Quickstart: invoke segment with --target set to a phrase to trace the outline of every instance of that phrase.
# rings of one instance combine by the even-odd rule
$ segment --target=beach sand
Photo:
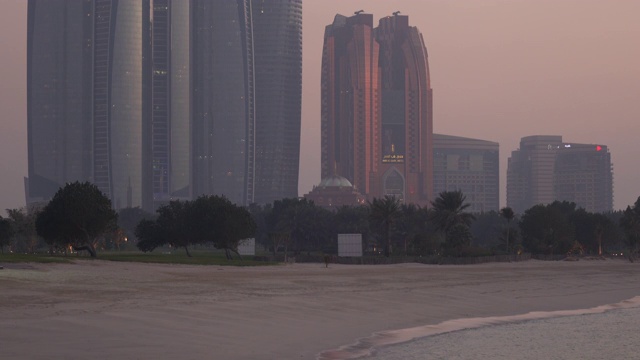
[[[375,332],[438,323],[453,319],[521,314],[533,311],[550,311],[588,308],[622,301],[640,295],[640,265],[623,260],[600,260],[564,262],[532,261],[461,266],[446,266],[411,264],[371,266],[346,265],[300,264],[243,268],[233,267],[146,264],[80,260],[72,264],[5,264],[0,273],[0,357],[10,359],[315,359],[320,352],[352,343]]]

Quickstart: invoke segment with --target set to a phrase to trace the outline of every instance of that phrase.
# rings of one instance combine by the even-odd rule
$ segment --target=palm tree
[[[469,227],[475,219],[475,216],[465,211],[471,204],[465,203],[466,198],[460,190],[455,191],[447,191],[441,192],[435,200],[431,202],[432,210],[428,220],[433,222],[437,229],[442,231],[446,234],[455,224],[463,224]]]
[[[510,223],[513,219],[514,218],[514,214],[513,210],[509,207],[505,207],[500,210],[500,214],[503,218],[507,220],[507,224],[508,224],[507,228],[506,245],[507,255],[509,255],[509,250],[510,230]]]
[[[391,252],[390,241],[390,230],[400,211],[400,200],[394,197],[386,196],[382,199],[374,198],[373,202],[369,202],[370,210],[370,216],[373,221],[382,227],[384,233],[385,247],[385,256],[389,257]]]

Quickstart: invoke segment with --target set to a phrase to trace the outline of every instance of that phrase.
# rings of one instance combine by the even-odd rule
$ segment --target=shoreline
[[[3,335],[3,353],[10,358],[44,359],[52,356],[71,359],[94,358],[109,359],[170,358],[281,359],[316,359],[324,352],[381,332],[436,325],[448,320],[510,316],[532,312],[584,309],[623,301],[639,295],[640,265],[614,259],[601,261],[547,262],[533,260],[515,263],[494,263],[462,266],[409,264],[389,265],[352,265],[296,264],[254,268],[77,261],[73,264],[32,264],[26,269],[5,269],[0,272],[0,331]]]
[[[635,297],[617,303],[602,305],[585,309],[529,312],[525,314],[476,318],[467,318],[447,320],[435,325],[426,325],[410,328],[384,331],[373,333],[368,337],[359,339],[354,343],[342,346],[338,348],[324,351],[317,355],[317,360],[344,360],[364,358],[371,358],[377,351],[387,347],[400,345],[430,337],[461,331],[483,328],[483,327],[501,325],[572,316],[601,314],[606,312],[627,309],[640,309],[640,296]]]

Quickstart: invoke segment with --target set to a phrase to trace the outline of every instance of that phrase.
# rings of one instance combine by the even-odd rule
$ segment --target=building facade
[[[455,191],[460,190],[466,197],[466,202],[470,205],[468,210],[477,213],[489,211],[499,211],[499,194],[500,190],[499,171],[499,144],[495,142],[447,135],[433,134],[434,173],[433,178],[434,195],[446,191]]]
[[[555,196],[557,200],[573,202],[590,212],[608,212],[613,210],[614,201],[613,192],[613,172],[610,152],[605,145],[566,143],[557,151],[555,164],[554,185]]]
[[[432,91],[430,87],[427,53],[421,34],[415,27],[409,26],[408,17],[395,14],[381,19],[377,28],[373,28],[373,15],[358,12],[349,18],[338,14],[332,24],[326,27],[323,51],[322,71],[321,138],[321,173],[323,178],[338,175],[345,177],[368,199],[388,195],[397,197],[406,202],[427,205],[432,198],[433,155],[432,150]]]
[[[251,0],[226,0],[222,1],[194,0],[192,21],[193,51],[193,88],[192,99],[193,109],[192,136],[193,196],[206,195],[223,195],[236,204],[245,205],[254,202],[255,156],[255,97],[253,40]]]
[[[540,135],[521,138],[520,148],[512,152],[511,156],[508,161],[507,178],[507,206],[511,207],[516,213],[522,213],[534,205],[551,203],[555,201],[571,201],[591,212],[611,211],[613,207],[613,175],[610,155],[606,146],[600,145],[564,143],[561,136],[545,136]]]
[[[147,179],[142,164],[150,161],[150,154],[144,146],[143,128],[149,125],[145,111],[147,103],[143,88],[143,64],[148,43],[150,2],[130,0],[54,1],[30,0],[28,6],[28,124],[29,173],[27,202],[44,201],[50,199],[58,188],[71,181],[92,181],[111,199],[115,208],[144,205]]]
[[[27,202],[47,201],[65,183],[73,181],[91,181],[112,200],[114,208],[140,206],[150,211],[171,200],[191,199],[200,195],[224,195],[236,204],[247,205],[257,200],[264,203],[287,197],[297,197],[301,115],[301,0],[179,0],[30,0],[28,7],[28,119],[29,175],[25,182]],[[257,119],[256,90],[260,95],[260,112]],[[260,75],[256,86],[256,65]],[[257,65],[253,49],[258,49]],[[256,199],[256,185],[261,195]]]
[[[190,128],[191,120],[191,55],[190,3],[187,1],[153,0],[152,7],[151,48],[150,94],[151,98],[151,136],[150,143],[152,159],[150,166],[153,203],[154,208],[171,200],[191,198],[191,133]]]
[[[71,2],[32,0],[28,4],[27,58],[27,105],[28,147],[28,177],[25,182],[27,204],[51,199],[60,186],[68,182],[79,181],[86,181],[92,178],[92,101],[91,90],[92,78],[91,74],[92,64],[93,17],[83,16],[94,11],[92,1]]]
[[[253,0],[252,5],[252,13],[254,42],[255,90],[256,116],[255,135],[255,202],[263,204],[286,198],[294,198],[298,196],[298,185],[300,154],[302,73],[302,0]]]

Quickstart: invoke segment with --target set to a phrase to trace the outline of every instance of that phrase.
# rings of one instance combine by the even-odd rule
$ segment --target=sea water
[[[630,359],[640,359],[640,308],[613,310],[599,314],[588,314],[526,321],[507,324],[492,325],[427,337],[406,343],[379,349],[369,358],[393,360],[432,359],[466,360],[475,359]]]
[[[511,316],[449,320],[439,324],[376,333],[353,344],[319,354],[318,359],[348,359],[363,358],[375,360],[450,359],[632,359],[640,359],[640,296],[620,303],[601,306],[595,308],[563,311],[537,312]]]

